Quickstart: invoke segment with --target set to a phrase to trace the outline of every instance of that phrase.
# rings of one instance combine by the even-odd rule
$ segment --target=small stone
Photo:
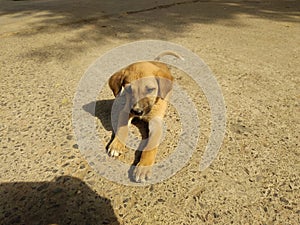
[[[214,218],[218,218],[219,216],[220,215],[214,212],[213,214]]]
[[[154,185],[151,185],[149,189],[150,192],[151,190],[151,193],[154,189]]]
[[[67,135],[67,140],[72,140],[73,136],[71,135]]]
[[[156,200],[159,202],[165,202],[165,200],[160,198],[161,199]]]
[[[290,203],[289,202],[286,198],[282,197],[280,197],[280,201],[286,204]]]
[[[85,168],[85,165],[81,164],[83,165],[79,165],[81,166],[78,168],[83,169]]]
[[[62,165],[62,167],[66,167],[70,164],[68,163],[64,163],[66,164]]]

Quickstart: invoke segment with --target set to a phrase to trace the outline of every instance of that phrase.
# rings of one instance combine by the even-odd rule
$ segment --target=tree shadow
[[[51,224],[57,224],[61,225],[72,224],[119,224],[119,223],[114,213],[110,200],[100,196],[86,185],[84,182],[76,178],[69,176],[60,176],[52,182],[24,182],[2,183],[0,185],[0,220],[2,225],[27,224],[34,224],[38,225]]]
[[[35,15],[35,18],[43,18],[42,22],[47,23],[70,25],[74,23],[78,24],[83,23],[90,23],[100,19],[107,22],[110,20],[122,17],[122,19],[129,15],[158,11],[162,12],[161,18],[172,16],[176,11],[180,18],[179,23],[174,23],[174,26],[180,26],[192,22],[191,19],[199,22],[203,22],[214,23],[219,20],[233,19],[237,14],[244,13],[274,20],[280,20],[297,22],[298,18],[293,17],[299,15],[300,2],[296,0],[283,1],[281,0],[268,1],[258,0],[175,0],[151,1],[144,1],[132,0],[128,1],[116,0],[112,1],[98,0],[80,0],[75,3],[71,0],[60,1],[60,0],[41,1],[31,0],[11,0],[2,2],[2,6],[0,10],[0,15],[10,15],[17,18],[23,15],[29,15],[38,12],[44,13]],[[64,22],[66,18],[73,19],[73,22]],[[140,27],[147,25],[144,23],[140,23]],[[156,20],[152,22],[155,24],[160,21]],[[164,11],[166,8],[170,12]],[[126,26],[131,26],[127,22]]]
[[[300,1],[294,0],[285,1],[279,0],[270,1],[256,0],[171,0],[155,1],[142,1],[134,0],[126,1],[118,0],[112,1],[80,0],[75,3],[71,0],[61,1],[57,0],[43,1],[20,1],[8,0],[1,2],[0,16],[8,16],[7,19],[20,18],[30,16],[29,25],[40,27],[35,31],[21,33],[20,31],[19,35],[31,35],[35,33],[40,33],[44,31],[49,32],[49,27],[53,26],[61,26],[65,28],[77,29],[89,25],[93,25],[92,32],[88,32],[78,33],[77,39],[94,40],[103,40],[116,37],[120,39],[124,38],[133,40],[140,37],[147,30],[152,29],[154,33],[163,30],[172,33],[182,33],[188,24],[201,23],[215,24],[221,21],[226,22],[228,26],[232,25],[237,26],[237,16],[241,14],[277,21],[299,22]]]
[[[82,51],[83,45],[79,45],[82,41],[91,43],[108,42],[113,39],[131,41],[129,40],[150,39],[167,39],[165,34],[172,35],[183,35],[188,24],[220,24],[224,26],[245,26],[236,18],[241,14],[256,18],[261,18],[276,21],[292,22],[296,23],[299,21],[300,1],[294,0],[286,1],[276,0],[272,1],[254,0],[229,0],[225,1],[219,0],[212,1],[206,0],[174,0],[152,1],[140,1],[136,0],[126,1],[117,0],[113,1],[95,0],[80,0],[75,2],[70,0],[61,1],[57,0],[43,1],[18,1],[8,0],[1,2],[0,14],[10,25],[20,20],[28,21],[25,24],[36,29],[25,29],[23,32],[21,26],[19,31],[13,32],[13,35],[26,36],[34,35],[49,31],[53,28],[58,31],[62,30],[69,31],[77,30],[75,34],[60,43],[50,43],[46,46],[32,50],[23,56],[28,57],[40,59],[42,55],[47,60],[50,51],[52,51],[51,57],[65,57],[66,60],[76,56],[76,52]],[[27,17],[31,19],[26,20]]]

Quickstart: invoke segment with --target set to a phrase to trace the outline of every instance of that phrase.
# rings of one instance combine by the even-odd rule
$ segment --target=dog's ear
[[[124,70],[120,70],[122,71],[117,72],[111,76],[108,82],[109,84],[109,86],[113,92],[113,93],[115,97],[121,92],[124,80]]]
[[[156,75],[156,77],[158,84],[159,91],[158,93],[158,97],[165,99],[168,95],[172,89],[173,85],[174,78],[173,77],[170,73],[165,71],[159,70]]]

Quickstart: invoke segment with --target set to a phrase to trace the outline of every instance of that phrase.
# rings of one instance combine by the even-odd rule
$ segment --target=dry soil
[[[0,0],[0,106],[0,224],[203,224],[300,224],[299,133],[299,100],[300,2],[295,0],[269,1],[256,0],[200,1],[169,0],[157,1],[82,1],[34,0],[22,1]],[[203,92],[184,74],[174,71],[178,83],[185,88],[195,103],[201,123],[201,131],[198,145],[189,163],[171,178],[157,184],[141,187],[125,186],[105,179],[92,169],[82,155],[73,132],[72,121],[73,98],[79,81],[89,66],[105,52],[122,44],[144,39],[154,39],[170,41],[186,47],[198,55],[209,65],[220,85],[226,103],[227,117],[226,134],[217,158],[207,170],[200,172],[198,167],[210,134],[210,111]],[[106,91],[99,93],[98,105],[102,111],[95,119],[98,125],[100,139],[105,143],[109,140],[112,131],[109,127],[109,112],[112,101],[101,101],[114,98],[106,86]],[[176,115],[171,106],[166,118],[171,134],[167,134],[158,161],[167,156],[176,145],[179,127],[174,123]]]

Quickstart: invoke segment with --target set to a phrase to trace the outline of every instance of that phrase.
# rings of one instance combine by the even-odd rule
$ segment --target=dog
[[[144,182],[151,178],[152,169],[158,149],[159,142],[162,136],[163,118],[167,109],[167,103],[170,98],[174,79],[167,65],[158,61],[162,57],[166,55],[171,55],[183,60],[181,56],[174,52],[167,51],[160,54],[152,61],[138,62],[130,65],[124,69],[117,72],[111,76],[108,82],[111,90],[116,98],[120,93],[124,93],[126,99],[126,103],[119,114],[117,127],[114,138],[108,147],[108,154],[113,157],[117,157],[126,151],[125,145],[128,135],[128,126],[132,119],[136,117],[149,123],[148,131],[149,130],[147,143],[142,152],[140,159],[133,172],[133,176],[136,182]]]

